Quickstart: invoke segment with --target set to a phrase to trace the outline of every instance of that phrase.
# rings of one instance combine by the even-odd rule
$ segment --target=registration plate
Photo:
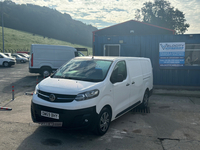
[[[42,116],[55,119],[59,119],[59,114],[45,111],[41,111],[41,116]]]

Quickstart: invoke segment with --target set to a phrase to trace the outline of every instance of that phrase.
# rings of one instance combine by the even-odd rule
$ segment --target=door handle
[[[127,83],[126,86],[129,86],[131,84]]]
[[[132,83],[133,84],[135,84],[134,80]]]

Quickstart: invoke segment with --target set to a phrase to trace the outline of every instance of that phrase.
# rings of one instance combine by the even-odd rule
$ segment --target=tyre
[[[149,93],[147,89],[144,94],[143,101],[140,106],[141,108],[145,108],[148,107],[149,97]]]
[[[50,76],[51,73],[51,69],[47,67],[46,68],[42,68],[41,73],[40,73],[42,77],[46,77]]]
[[[24,60],[20,60],[21,64],[22,63],[26,62]]]
[[[9,67],[9,63],[8,62],[4,62],[3,65],[5,67]]]
[[[106,107],[104,107],[101,111],[98,117],[95,130],[94,129],[95,133],[95,134],[103,136],[101,135],[104,135],[106,133],[110,125],[111,119],[111,111]]]

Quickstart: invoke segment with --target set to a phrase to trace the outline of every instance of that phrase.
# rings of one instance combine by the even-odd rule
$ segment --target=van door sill
[[[121,112],[117,114],[115,118],[116,118],[122,115],[127,112],[136,107],[140,104],[142,103],[139,101],[138,102],[127,108]]]

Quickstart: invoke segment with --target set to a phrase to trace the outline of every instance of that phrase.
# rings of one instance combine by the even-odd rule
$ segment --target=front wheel
[[[9,63],[8,62],[4,62],[3,65],[5,67],[9,67]]]
[[[20,60],[21,63],[25,63],[25,61],[24,60]]]
[[[104,135],[107,131],[110,125],[111,119],[111,113],[109,109],[105,107],[105,108],[102,109],[98,117],[97,124],[96,123],[95,133],[98,135]]]

